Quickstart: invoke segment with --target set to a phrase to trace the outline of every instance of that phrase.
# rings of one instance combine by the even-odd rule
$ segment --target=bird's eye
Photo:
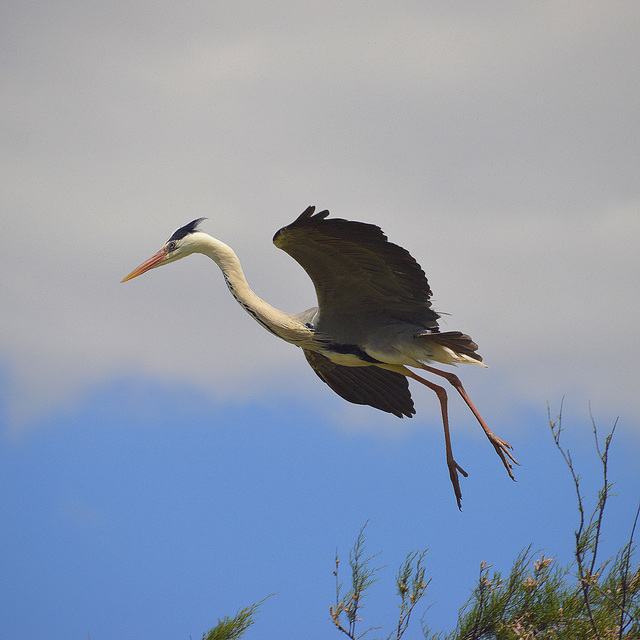
[[[175,241],[170,241],[169,243],[168,241],[167,247],[168,251],[172,251],[176,249],[176,245]]]

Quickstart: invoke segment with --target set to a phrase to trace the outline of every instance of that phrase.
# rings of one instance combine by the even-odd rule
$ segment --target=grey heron
[[[318,305],[295,315],[280,311],[257,296],[249,286],[237,256],[230,246],[197,229],[204,218],[195,220],[177,230],[158,252],[124,278],[124,282],[155,268],[175,261],[193,253],[201,253],[211,258],[220,268],[228,288],[235,299],[253,318],[272,334],[301,348],[312,369],[332,390],[349,402],[368,405],[399,417],[415,415],[407,378],[417,381],[434,391],[439,399],[445,438],[446,461],[457,504],[461,508],[461,493],[458,474],[468,475],[453,458],[449,427],[446,389],[419,376],[408,367],[418,368],[446,379],[459,393],[478,421],[513,480],[512,463],[518,464],[511,452],[511,445],[494,434],[480,415],[456,375],[430,366],[431,362],[453,365],[460,363],[483,364],[476,345],[469,336],[458,331],[439,332],[438,315],[431,305],[432,292],[423,270],[407,250],[390,242],[380,228],[371,224],[329,217],[329,211],[315,212],[315,207],[308,207],[295,221],[279,230],[273,238],[274,244],[295,259],[307,272],[315,287]]]

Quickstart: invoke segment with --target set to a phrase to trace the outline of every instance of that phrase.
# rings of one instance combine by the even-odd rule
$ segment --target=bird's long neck
[[[272,333],[281,338],[288,339],[300,329],[292,315],[279,310],[267,303],[254,293],[246,279],[239,259],[231,247],[220,241],[205,234],[198,250],[210,257],[218,265],[222,272],[229,291],[237,301],[255,320]]]

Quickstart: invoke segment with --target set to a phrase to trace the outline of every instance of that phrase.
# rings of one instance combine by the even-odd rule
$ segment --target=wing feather
[[[423,325],[427,328],[436,328],[438,315],[431,307],[431,290],[424,272],[408,251],[390,242],[380,228],[375,225],[328,217],[328,210],[315,213],[315,207],[308,207],[294,222],[278,231],[273,240],[275,245],[289,254],[307,271],[315,286],[321,316],[350,315],[384,315]]]
[[[404,416],[411,417],[416,413],[409,389],[408,380],[403,375],[374,366],[352,367],[338,365],[319,353],[304,349],[305,357],[315,372],[330,388],[344,399],[352,403],[367,405],[395,415],[400,418]]]

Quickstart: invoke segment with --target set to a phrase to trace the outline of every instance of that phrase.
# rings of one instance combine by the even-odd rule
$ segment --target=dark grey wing
[[[411,397],[407,378],[403,375],[374,366],[352,367],[337,365],[321,354],[303,349],[306,359],[317,375],[334,391],[347,401],[357,404],[369,405],[402,418],[403,416],[412,417],[415,413],[414,405]]]
[[[438,315],[431,307],[430,299],[432,294],[425,273],[408,251],[388,241],[381,229],[375,225],[335,218],[326,219],[330,212],[324,210],[314,215],[315,207],[308,207],[294,222],[278,231],[273,240],[275,245],[289,254],[305,269],[315,285],[321,315],[364,315],[368,314],[383,315],[423,325],[428,328],[436,328]]]

